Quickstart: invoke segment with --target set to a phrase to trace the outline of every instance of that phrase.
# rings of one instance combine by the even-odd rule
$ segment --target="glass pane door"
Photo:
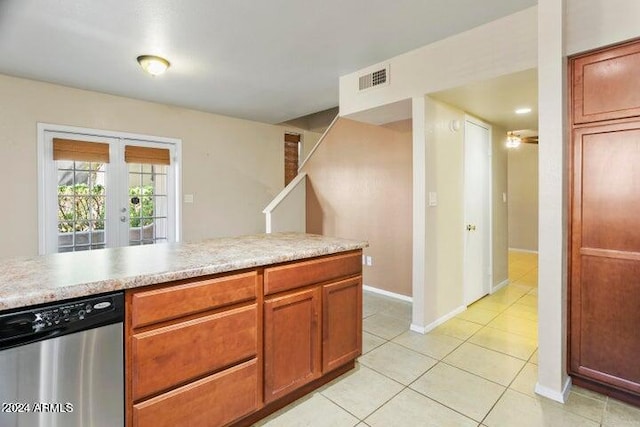
[[[42,173],[38,175],[42,190],[39,195],[43,208],[39,215],[40,253],[68,252],[81,251],[131,245],[142,245],[178,241],[179,194],[178,175],[179,148],[174,143],[149,140],[141,140],[56,131],[45,131],[42,151],[46,157],[42,164]]]
[[[57,200],[58,204],[57,215],[58,232],[57,239],[58,252],[69,252],[105,248],[105,220],[106,208],[105,163],[100,163],[59,160],[55,161],[58,178],[57,185]]]
[[[129,245],[137,245],[150,244],[168,241],[168,170],[169,166],[148,164],[128,163],[129,225]]]

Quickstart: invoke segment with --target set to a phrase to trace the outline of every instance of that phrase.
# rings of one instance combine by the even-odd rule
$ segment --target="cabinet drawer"
[[[257,363],[254,359],[164,394],[135,405],[133,409],[133,427],[177,427],[181,426],[198,427],[212,427],[226,425],[254,411],[258,406],[258,372]]]
[[[256,271],[246,273],[203,280],[177,285],[171,285],[164,288],[137,292],[132,296],[132,327],[135,328],[146,325],[172,319],[213,308],[253,299],[256,297],[258,278]]]
[[[362,269],[361,251],[344,254],[320,258],[308,261],[293,263],[265,269],[264,276],[264,290],[267,295],[312,284],[319,283],[343,277],[360,274]]]
[[[133,385],[133,399],[137,400],[238,362],[255,356],[257,352],[257,304],[230,310],[142,333],[132,335],[131,345],[133,369],[131,373]]]

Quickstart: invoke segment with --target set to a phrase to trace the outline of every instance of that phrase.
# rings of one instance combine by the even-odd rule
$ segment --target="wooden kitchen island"
[[[362,348],[362,250],[367,243],[298,233],[278,233],[213,240],[189,244],[175,244],[109,249],[101,251],[55,255],[0,263],[0,310],[125,289],[124,347],[125,351],[125,409],[127,426],[150,427],[249,425],[352,368]],[[11,275],[19,285],[9,290]]]

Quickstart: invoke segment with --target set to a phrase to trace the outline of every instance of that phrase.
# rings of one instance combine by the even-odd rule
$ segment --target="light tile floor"
[[[510,285],[472,305],[466,311],[425,335],[410,332],[411,304],[370,293],[364,294],[363,351],[355,369],[300,400],[293,403],[257,424],[270,427],[310,426],[314,427],[367,426],[375,427],[454,426],[550,426],[598,426],[609,427],[640,426],[640,410],[605,396],[574,386],[567,403],[562,405],[534,394],[537,373],[537,254],[511,251],[509,255]]]

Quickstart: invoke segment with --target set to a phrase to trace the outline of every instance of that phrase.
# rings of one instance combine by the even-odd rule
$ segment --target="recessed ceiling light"
[[[523,114],[527,114],[531,112],[532,110],[531,108],[527,107],[522,107],[524,108],[519,108],[515,110],[515,113],[518,114],[522,115]]]
[[[159,75],[165,72],[170,65],[169,61],[161,57],[152,55],[142,55],[137,57],[137,60],[141,67],[148,73],[154,76]]]

